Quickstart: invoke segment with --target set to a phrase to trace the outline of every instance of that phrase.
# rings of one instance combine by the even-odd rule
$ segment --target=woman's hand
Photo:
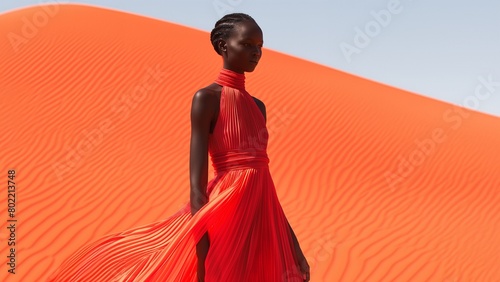
[[[298,255],[299,263],[299,268],[303,276],[305,282],[311,281],[310,280],[310,268],[308,263],[305,257],[301,251]]]

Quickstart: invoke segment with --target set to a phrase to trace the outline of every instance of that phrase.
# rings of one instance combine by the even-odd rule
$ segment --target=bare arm
[[[303,252],[302,251],[297,238],[290,224],[287,219],[287,221],[292,237],[295,250],[296,254],[300,256],[304,256]]]
[[[295,252],[298,258],[298,261],[299,267],[301,271],[305,276],[305,280],[303,281],[310,281],[310,267],[304,254],[300,246],[297,238],[290,224],[287,219],[287,222],[292,236]]]
[[[208,202],[208,197],[206,194],[206,189],[208,178],[208,143],[210,124],[215,111],[214,105],[216,97],[206,90],[200,90],[194,94],[192,101],[191,116],[191,129],[190,152],[190,163],[189,167],[190,171],[190,192],[191,214],[193,215],[203,206]]]
[[[192,102],[191,115],[191,129],[190,152],[190,194],[191,214],[195,215],[201,207],[205,205],[208,201],[206,190],[208,178],[208,141],[211,121],[215,111],[215,104],[217,100],[216,96],[206,90],[200,90],[194,94]],[[205,277],[205,261],[210,246],[210,242],[207,231],[199,241],[196,246],[196,253],[198,258],[197,267],[197,273],[198,281],[204,281]]]

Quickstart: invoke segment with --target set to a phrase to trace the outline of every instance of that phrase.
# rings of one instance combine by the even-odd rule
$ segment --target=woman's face
[[[224,59],[224,67],[239,73],[248,72],[252,72],[257,65],[262,55],[263,37],[261,29],[255,22],[248,20],[242,22],[236,23],[228,39],[221,41],[221,45],[222,55]]]

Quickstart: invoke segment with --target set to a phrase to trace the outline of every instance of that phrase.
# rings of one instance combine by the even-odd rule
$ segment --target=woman
[[[265,104],[245,91],[245,72],[254,71],[262,54],[262,31],[253,19],[244,13],[228,14],[217,22],[211,34],[211,40],[215,50],[223,58],[223,67],[214,83],[196,92],[192,98],[191,120],[190,183],[191,189],[190,202],[174,214],[163,220],[103,237],[81,248],[64,262],[50,277],[47,281],[144,281],[193,282],[197,281],[216,282],[283,282],[309,281],[309,267],[306,259],[280,205],[268,167],[267,146],[266,111]],[[208,155],[210,155],[215,174],[213,179],[207,183]]]
[[[283,264],[273,269],[283,269],[283,275],[275,280],[276,274],[266,273],[264,267],[262,276],[256,275],[247,281],[288,281],[293,278],[293,270],[287,269],[286,259],[279,260],[283,257],[295,255],[303,275],[303,281],[309,281],[309,267],[295,235],[283,214],[277,199],[267,163],[267,152],[266,107],[262,101],[248,94],[244,87],[244,72],[253,72],[262,56],[263,35],[260,28],[251,16],[239,12],[225,16],[218,21],[211,33],[211,41],[215,51],[223,58],[223,69],[214,83],[198,91],[193,97],[191,117],[192,126],[190,167],[191,181],[191,211],[193,215],[213,197],[207,193],[219,194],[224,188],[236,186],[243,195],[239,201],[239,207],[227,209],[235,216],[226,222],[218,224],[218,229],[204,234],[196,248],[198,259],[198,281],[204,281],[206,272],[205,265],[209,268],[208,275],[217,270],[239,272],[246,276],[248,271],[256,272],[260,269],[245,268],[249,264],[260,265],[246,256],[250,253],[261,260],[267,260],[262,267],[274,263]],[[265,245],[272,249],[278,244],[293,243],[293,254],[266,253]],[[209,151],[216,171],[216,179],[212,181],[207,190],[207,155]],[[248,233],[252,226],[264,226],[271,222],[276,225],[266,226],[279,237],[267,236],[258,233],[265,229],[254,231],[254,237]],[[236,258],[228,262],[225,257],[233,250],[244,251],[246,247],[246,253],[239,253],[244,259]],[[233,281],[231,275],[226,276],[217,276],[218,281]],[[223,238],[216,238],[217,245],[210,245],[210,236],[217,237],[219,232]],[[231,242],[243,237],[246,243],[236,244]],[[260,247],[258,240],[270,240]],[[254,221],[244,219],[245,211]],[[243,217],[244,224],[235,220],[239,216]],[[244,140],[258,140],[249,145]],[[290,251],[286,247],[281,252]],[[255,249],[247,250],[256,244]],[[225,178],[231,178],[226,184]],[[267,216],[276,218],[268,219]]]

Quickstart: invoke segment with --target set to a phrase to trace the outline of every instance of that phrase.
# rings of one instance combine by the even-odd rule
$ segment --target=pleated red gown
[[[263,115],[253,98],[245,89],[245,75],[222,68],[215,82],[222,86],[219,115],[213,133],[209,138],[209,153],[215,173],[207,186],[209,202],[192,217],[189,204],[164,220],[104,237],[80,249],[63,263],[50,277],[49,281],[186,281],[193,282],[197,281],[196,269],[197,263],[196,244],[206,231],[209,235],[210,245],[206,260],[206,282],[267,282],[302,281],[287,220],[280,204],[270,172],[267,151],[268,133]]]

